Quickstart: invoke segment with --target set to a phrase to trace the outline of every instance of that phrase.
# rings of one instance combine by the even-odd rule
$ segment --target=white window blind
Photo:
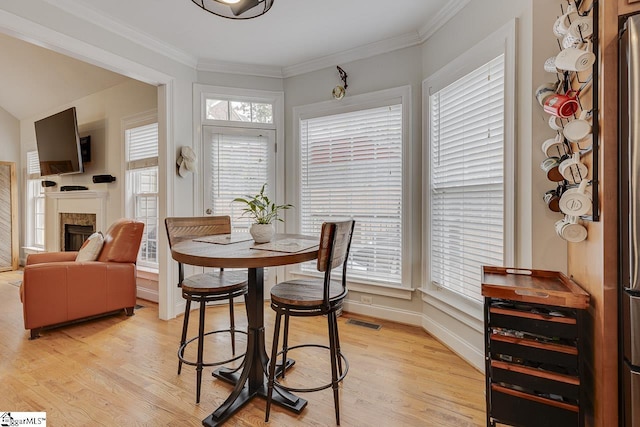
[[[138,169],[158,165],[158,123],[154,123],[137,127],[126,130],[126,137],[128,141],[128,156],[127,169]]]
[[[233,229],[237,231],[248,231],[252,221],[249,217],[242,217],[243,203],[231,203],[235,198],[257,194],[265,183],[269,182],[269,152],[270,142],[268,137],[260,135],[239,135],[216,133],[205,143],[210,144],[209,150],[205,151],[211,154],[208,160],[211,165],[211,182],[208,188],[212,190],[211,198],[215,215],[229,215],[232,220]],[[267,187],[266,193],[272,195],[272,189]]]
[[[26,164],[27,172],[27,228],[27,245],[33,247],[44,248],[45,218],[45,205],[44,192],[41,183],[39,160],[37,151],[29,151],[27,154],[27,160]]]
[[[158,124],[156,122],[126,129],[125,136],[127,147],[127,158],[129,202],[128,210],[133,212],[133,217],[137,220],[143,222],[145,226],[138,259],[140,265],[152,268],[157,268],[157,249],[159,214],[158,177]]]
[[[28,151],[27,154],[27,173],[28,179],[37,179],[41,178],[40,173],[39,159],[37,151]]]
[[[301,233],[313,235],[319,233],[323,221],[352,217],[357,221],[352,241],[349,274],[350,278],[396,285],[401,285],[402,281],[402,137],[402,104],[397,104],[340,114],[300,120],[301,158]],[[315,266],[303,265],[303,271],[314,271]]]
[[[504,55],[501,55],[446,87],[429,96],[430,162],[430,268],[431,280],[434,285],[445,288],[471,299],[481,300],[480,285],[481,265],[504,265],[504,194]]]

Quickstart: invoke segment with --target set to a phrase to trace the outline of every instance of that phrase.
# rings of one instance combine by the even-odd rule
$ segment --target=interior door
[[[204,191],[203,200],[204,215],[227,215],[231,217],[233,232],[248,233],[252,220],[242,216],[243,204],[232,202],[234,198],[258,193],[263,184],[267,184],[267,193],[272,198],[276,198],[276,139],[274,130],[252,129],[227,127],[203,126],[203,187]],[[265,296],[275,281],[275,269],[265,269]]]
[[[16,270],[18,267],[18,232],[19,226],[17,212],[17,194],[16,171],[15,163],[11,162],[4,162],[0,161],[0,271],[5,271]]]

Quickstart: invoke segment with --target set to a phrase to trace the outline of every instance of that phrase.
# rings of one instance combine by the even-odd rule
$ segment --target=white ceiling
[[[208,13],[189,0],[44,0],[95,25],[104,26],[152,49],[159,50],[180,61],[204,70],[231,69],[249,65],[273,75],[285,76],[316,68],[337,65],[337,59],[356,58],[418,43],[426,39],[470,0],[275,0],[272,9],[263,16],[248,20],[230,20]],[[0,52],[8,61],[0,61],[0,80],[4,83],[0,94],[0,106],[19,119],[26,118],[52,107],[119,83],[120,76],[0,34]]]

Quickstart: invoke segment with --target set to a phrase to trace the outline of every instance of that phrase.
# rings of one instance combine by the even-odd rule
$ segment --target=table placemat
[[[250,249],[252,249],[273,251],[277,252],[294,253],[302,251],[319,245],[315,241],[304,239],[297,239],[289,238],[275,241],[254,246]]]
[[[194,241],[201,242],[217,244],[224,244],[222,245],[237,243],[252,240],[252,238],[250,235],[243,233],[234,233],[232,234],[225,234],[200,237],[196,239],[193,239]]]

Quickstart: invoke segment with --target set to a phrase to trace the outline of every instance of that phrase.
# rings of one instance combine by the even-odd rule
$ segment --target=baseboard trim
[[[143,299],[146,300],[157,303],[159,302],[159,292],[156,290],[146,288],[138,286],[136,288],[136,292],[137,298]]]
[[[423,329],[467,362],[478,370],[484,373],[485,368],[485,364],[483,351],[479,351],[475,346],[455,333],[450,329],[428,317],[423,315],[422,318],[422,325]]]
[[[421,316],[419,313],[411,312],[373,305],[360,303],[351,301],[344,301],[344,310],[351,313],[363,315],[415,326],[422,326]]]

